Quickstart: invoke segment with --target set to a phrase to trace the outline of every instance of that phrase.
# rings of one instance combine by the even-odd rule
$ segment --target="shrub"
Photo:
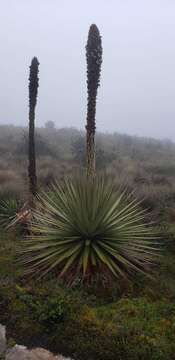
[[[17,288],[18,292],[18,297],[27,307],[27,311],[31,313],[31,318],[36,321],[39,321],[40,324],[46,326],[44,327],[48,330],[53,327],[61,321],[64,321],[69,312],[69,307],[64,298],[65,297],[59,296],[54,296],[54,295],[50,297],[48,294],[43,296],[39,294],[39,296],[34,294],[30,294],[25,291],[25,289],[19,287]]]

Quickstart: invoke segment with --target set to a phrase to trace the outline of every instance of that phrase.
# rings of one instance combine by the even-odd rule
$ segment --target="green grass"
[[[78,359],[93,360],[148,360],[175,360],[175,251],[173,241],[173,230],[171,226],[171,242],[165,249],[159,265],[155,272],[155,280],[152,282],[142,276],[138,276],[133,283],[115,282],[105,287],[99,286],[98,279],[93,285],[81,287],[78,282],[72,287],[67,287],[56,279],[48,278],[39,282],[23,278],[21,268],[15,257],[15,249],[20,243],[20,235],[16,234],[0,232],[0,322],[7,326],[8,340],[29,346],[43,346],[57,353],[62,353]]]

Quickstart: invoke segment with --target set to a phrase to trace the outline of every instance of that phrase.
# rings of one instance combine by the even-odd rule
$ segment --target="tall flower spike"
[[[95,174],[95,136],[96,124],[95,122],[96,108],[97,90],[100,84],[100,78],[102,59],[102,46],[101,37],[98,29],[96,25],[92,24],[89,30],[88,39],[86,47],[87,73],[87,88],[88,94],[87,113],[86,136],[86,157],[87,175],[93,177]]]
[[[39,85],[38,71],[39,64],[38,60],[35,56],[32,60],[30,68],[29,81],[29,142],[28,153],[29,163],[28,167],[29,185],[29,189],[30,205],[33,205],[33,199],[36,194],[37,190],[37,186],[36,165],[35,142],[35,111],[37,100],[38,89]]]

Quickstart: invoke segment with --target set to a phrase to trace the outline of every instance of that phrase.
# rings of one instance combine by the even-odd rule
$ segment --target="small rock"
[[[31,357],[32,355],[31,360],[56,360],[56,357],[50,352],[42,348],[35,348],[30,351],[29,350]]]
[[[0,323],[0,355],[4,353],[6,349],[6,330],[4,325],[3,327]]]
[[[72,359],[63,357],[62,355],[58,355],[54,358],[57,360],[74,360]]]
[[[4,359],[9,360],[26,360],[31,359],[28,356],[28,351],[26,347],[25,346],[15,345],[13,348],[8,350],[6,354],[6,358]]]
[[[37,348],[30,350],[23,346],[15,345],[14,347],[7,352],[5,360],[70,360],[70,359],[62,357],[61,355],[55,356],[50,352],[42,348]]]

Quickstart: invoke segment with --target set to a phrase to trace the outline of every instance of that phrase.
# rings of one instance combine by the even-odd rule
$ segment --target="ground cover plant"
[[[83,358],[88,360],[92,359],[131,359],[174,359],[175,313],[175,280],[174,273],[175,260],[174,237],[173,233],[169,234],[168,245],[157,269],[154,280],[148,279],[139,274],[135,278],[133,282],[122,280],[105,284],[105,277],[103,284],[96,279],[93,283],[82,286],[78,280],[70,286],[65,285],[62,281],[49,275],[42,280],[31,279],[26,281],[23,275],[23,269],[16,260],[16,249],[22,240],[18,232],[8,234],[1,229],[0,254],[0,321],[7,326],[9,344],[20,343],[30,346],[45,346],[53,351],[62,353],[79,359]]]

